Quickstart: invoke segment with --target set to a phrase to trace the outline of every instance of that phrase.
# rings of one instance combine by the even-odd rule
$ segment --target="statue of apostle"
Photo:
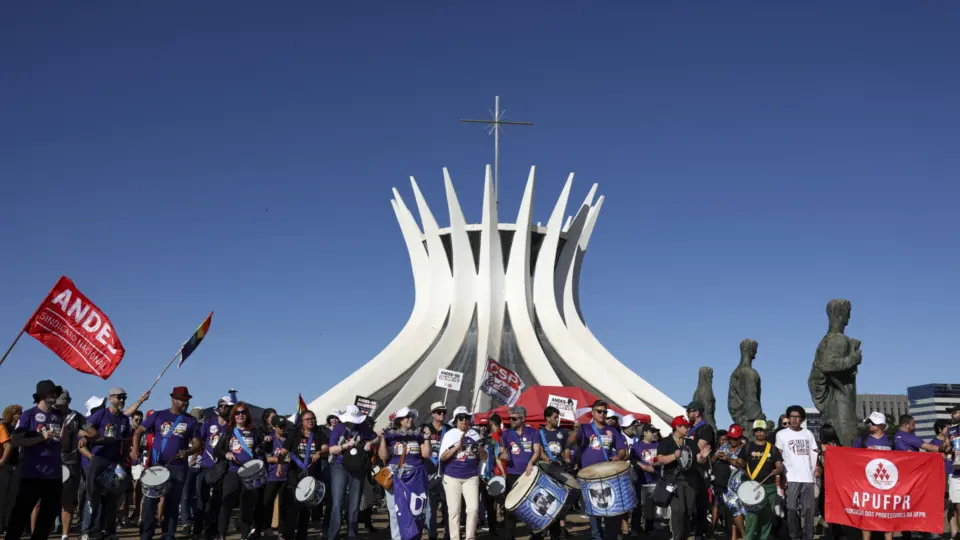
[[[846,336],[844,332],[851,315],[851,302],[843,299],[833,299],[828,302],[826,309],[829,321],[828,332],[818,345],[808,381],[808,385],[814,405],[821,412],[823,424],[833,424],[842,445],[848,446],[852,444],[858,433],[856,409],[856,378],[858,367],[861,363],[860,341]]]
[[[704,366],[699,369],[698,384],[693,397],[693,401],[702,403],[704,407],[702,414],[703,419],[710,425],[716,428],[715,412],[716,406],[716,401],[713,389],[713,369],[707,366]]]
[[[739,345],[741,358],[738,367],[731,373],[728,397],[728,411],[733,421],[743,427],[748,436],[752,436],[752,430],[749,429],[755,419],[765,419],[761,404],[761,381],[759,373],[751,366],[758,352],[758,342],[751,339],[744,339]]]

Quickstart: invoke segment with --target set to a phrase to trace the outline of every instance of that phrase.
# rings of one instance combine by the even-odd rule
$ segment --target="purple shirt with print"
[[[913,433],[908,433],[901,430],[898,430],[895,435],[894,442],[894,449],[900,451],[919,451],[924,443],[925,442]]]
[[[289,467],[287,464],[283,464],[271,463],[268,468],[268,482],[281,482],[287,480],[287,474]],[[271,435],[272,441],[272,450],[271,455],[274,457],[279,457],[279,450],[283,448],[283,444],[284,440],[276,435],[276,431]]]
[[[578,429],[577,440],[580,449],[581,459],[581,469],[589,466],[609,460],[620,450],[624,448],[624,440],[617,431],[607,425],[597,429],[594,423],[580,425]],[[594,429],[600,434],[601,442],[598,442]],[[606,458],[603,450],[606,449]]]
[[[506,470],[507,474],[521,474],[525,472],[528,465],[533,454],[534,445],[541,445],[539,432],[530,426],[524,426],[519,434],[512,428],[507,429],[502,432],[502,444],[507,453],[507,463]]]
[[[865,439],[858,437],[854,442],[853,448],[862,448],[876,450],[893,450],[890,446],[889,438],[885,433],[881,437],[877,438],[871,435],[867,435]]]
[[[364,425],[355,426],[351,429],[347,427],[345,423],[338,423],[331,431],[328,444],[331,446],[340,445],[342,440],[343,444],[353,439],[359,447],[362,443],[376,438],[376,434]],[[343,460],[342,454],[334,456],[332,464],[340,464]],[[315,441],[316,448],[320,447],[321,442]]]
[[[221,436],[225,430],[229,430],[229,425],[221,425],[217,416],[205,420],[199,430],[198,436],[203,442],[203,450],[201,456],[201,468],[211,468],[215,463],[214,449]]]
[[[479,462],[480,440],[469,436],[465,438],[461,447],[453,458],[443,463],[443,474],[462,480],[470,479],[479,475]]]
[[[187,413],[175,414],[169,410],[164,410],[155,413],[144,420],[143,426],[147,433],[154,433],[153,452],[159,455],[159,460],[151,459],[152,464],[158,464],[170,468],[183,468],[187,467],[186,459],[175,459],[177,453],[190,448],[192,439],[199,437],[199,426],[197,420]],[[179,416],[180,418],[177,425],[173,425]],[[165,444],[163,435],[167,435]]]
[[[92,453],[115,464],[123,461],[123,441],[130,438],[132,432],[130,419],[120,411],[116,414],[112,413],[109,408],[104,408],[91,415],[87,420],[87,424],[97,430],[100,440],[92,446]]]
[[[41,431],[45,429],[51,431],[53,436],[44,442],[20,449],[20,474],[21,478],[44,479],[60,479],[62,475],[60,449],[60,435],[64,418],[59,411],[52,409],[48,412],[44,412],[37,406],[23,412],[14,430],[14,434],[23,434],[29,437],[42,437]]]
[[[400,431],[391,429],[386,431],[384,435],[390,454],[389,465],[399,465],[400,459],[400,455],[406,450],[406,455],[404,462],[404,466],[419,466],[423,464],[423,460],[421,452],[421,445],[424,441],[424,435],[423,431],[409,430]]]
[[[658,443],[654,442],[648,443],[638,439],[632,444],[630,449],[632,458],[646,465],[652,465],[657,454]],[[659,475],[655,472],[651,473],[643,470],[643,484],[655,484],[659,479]]]
[[[237,432],[228,427],[226,434],[230,439],[227,443],[227,451],[234,455],[236,461],[229,461],[229,471],[237,471],[242,465],[255,458],[257,454],[257,450],[254,446],[254,434],[252,428],[248,429],[244,429],[236,428],[241,438],[237,438]],[[246,453],[248,449],[251,453]]]

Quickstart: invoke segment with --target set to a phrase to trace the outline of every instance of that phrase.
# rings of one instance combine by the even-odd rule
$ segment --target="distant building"
[[[911,413],[917,421],[917,436],[925,440],[934,437],[933,424],[938,419],[950,420],[950,415],[946,412],[948,408],[960,405],[960,384],[929,384],[919,386],[909,387],[907,391]]]
[[[818,440],[820,439],[822,424],[822,415],[816,408],[812,407],[805,408],[806,419],[802,425],[802,427],[808,428]]]
[[[866,419],[872,412],[877,411],[892,419],[894,423],[898,422],[900,416],[908,414],[911,409],[911,404],[907,394],[857,394],[856,408],[858,420]]]

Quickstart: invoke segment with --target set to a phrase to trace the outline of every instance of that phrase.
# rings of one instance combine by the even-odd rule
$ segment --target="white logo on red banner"
[[[874,487],[881,490],[889,490],[896,486],[899,476],[899,472],[895,464],[886,459],[881,458],[870,461],[866,466],[865,471],[868,482]]]

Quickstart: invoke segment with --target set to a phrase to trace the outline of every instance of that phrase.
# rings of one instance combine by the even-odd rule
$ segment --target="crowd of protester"
[[[425,506],[427,539],[473,540],[480,534],[511,540],[523,524],[506,506],[506,495],[536,470],[568,483],[582,470],[607,462],[626,462],[639,504],[618,516],[592,515],[576,488],[549,526],[531,536],[536,540],[548,535],[555,540],[570,536],[568,518],[579,514],[588,520],[592,540],[650,535],[659,529],[676,540],[728,536],[733,540],[811,540],[823,511],[823,446],[841,444],[831,426],[824,425],[819,440],[804,427],[805,409],[791,405],[776,424],[763,419],[719,431],[703,419],[703,404],[695,401],[671,422],[668,434],[627,414],[621,417],[603,401],[593,403],[589,423],[562,422],[560,410],[546,406],[543,426],[529,426],[524,407],[510,407],[507,419],[495,413],[478,421],[466,407],[455,407],[451,415],[442,401],[433,404],[426,419],[407,406],[391,413],[388,427],[380,429],[353,404],[329,413],[321,424],[313,411],[302,411],[292,423],[269,408],[257,419],[248,404],[224,395],[207,419],[198,408],[189,410],[191,396],[186,386],[172,389],[169,409],[140,412],[149,392],[127,407],[127,392],[113,387],[105,399],[88,402],[85,413],[73,409],[69,392],[50,381],[38,382],[31,407],[6,406],[0,426],[0,531],[9,539],[19,539],[26,530],[36,540],[58,533],[65,540],[78,532],[81,540],[116,538],[118,527],[137,526],[141,540],[151,540],[158,531],[163,538],[220,539],[235,531],[245,540],[268,535],[290,540],[305,540],[311,528],[330,540],[358,538],[360,524],[375,533],[371,515],[376,504],[386,506],[391,540],[405,540],[392,489],[381,487],[383,477],[403,478],[422,473],[429,478]],[[960,437],[960,408],[954,408],[951,422],[937,421],[933,440],[919,440],[914,419],[905,414],[894,431],[882,413],[871,413],[853,446],[877,450],[942,452],[948,480],[943,492],[953,539],[959,538],[955,510],[960,510],[960,469],[954,468],[953,440]],[[760,501],[741,501],[736,488],[747,481],[761,485]],[[852,531],[823,523],[823,534],[833,539],[884,531]],[[664,484],[671,487],[666,503],[661,500]],[[260,477],[249,474],[260,463]]]

